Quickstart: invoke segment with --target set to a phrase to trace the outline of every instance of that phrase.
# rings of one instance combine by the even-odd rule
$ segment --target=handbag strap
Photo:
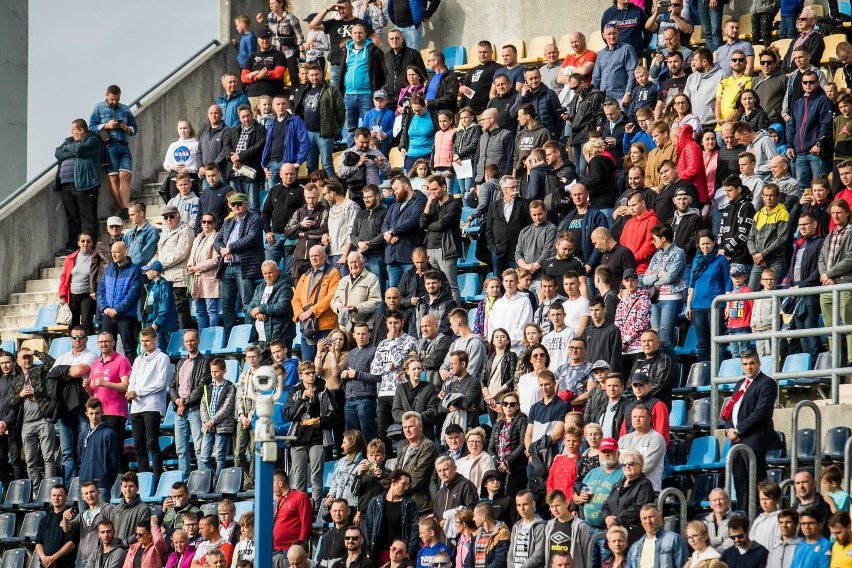
[[[325,275],[325,273],[323,273],[319,280],[318,279],[316,290],[314,294],[313,301],[310,305],[311,306],[315,305],[317,303],[320,292],[321,291],[322,281]]]

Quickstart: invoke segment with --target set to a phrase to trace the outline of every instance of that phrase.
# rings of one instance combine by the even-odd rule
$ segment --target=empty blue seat
[[[248,512],[252,512],[254,509],[254,501],[248,500],[240,501],[235,503],[235,510],[236,508],[235,517],[235,521],[239,521],[242,515]]]
[[[224,497],[231,498],[239,493],[242,489],[243,475],[243,467],[233,467],[223,469],[216,484],[214,493],[196,495],[200,500],[220,500]]]
[[[183,341],[183,334],[188,330],[184,329],[177,330],[171,334],[167,348],[167,354],[171,357],[184,357],[187,353]]]
[[[330,484],[334,470],[337,464],[337,461],[324,462],[323,479],[323,488],[326,490],[330,488]]]
[[[825,434],[822,446],[823,460],[843,462],[845,458],[844,454],[846,442],[852,435],[852,431],[849,427],[843,426],[830,428]]]
[[[710,361],[695,362],[691,367],[685,382],[682,387],[673,388],[673,393],[678,394],[687,394],[697,392],[701,392],[700,389],[710,386]]]
[[[160,427],[161,430],[173,430],[175,425],[176,413],[172,404],[168,404],[167,410]]]
[[[484,265],[476,258],[477,240],[472,240],[467,247],[465,257],[458,259],[457,263],[458,269],[474,269]]]
[[[799,462],[815,462],[815,455],[816,437],[815,430],[811,428],[805,428],[803,429],[799,429],[795,434],[797,437],[797,456]]]
[[[706,508],[710,506],[708,500],[710,491],[721,486],[719,473],[711,472],[713,473],[703,473],[696,476],[692,491],[689,496],[687,504],[689,508]]]
[[[672,400],[672,408],[670,412],[670,427],[686,425],[686,402],[683,400]]]
[[[209,469],[196,469],[191,471],[187,483],[189,491],[193,496],[205,493],[209,493],[212,487],[213,472]]]
[[[226,366],[225,379],[235,384],[236,384],[239,378],[239,361],[235,359],[227,359],[226,362]]]
[[[72,347],[71,342],[71,338],[66,336],[54,338],[51,342],[48,353],[52,358],[56,359],[60,356],[71,351]]]
[[[231,354],[243,353],[247,347],[252,344],[250,340],[253,326],[250,324],[241,324],[233,327],[226,346],[222,348],[212,350],[211,354],[222,354],[226,355]]]
[[[474,322],[477,316],[478,311],[478,307],[468,310],[468,323],[471,328],[473,328]]]
[[[675,347],[675,353],[678,357],[683,356],[694,356],[698,354],[697,345],[697,336],[694,327],[690,326],[685,337],[683,346]]]
[[[32,326],[18,329],[21,334],[36,334],[48,331],[48,328],[56,326],[56,316],[59,308],[59,304],[45,304],[40,307],[35,320]]]
[[[88,335],[87,344],[87,349],[95,353],[100,353],[100,349],[98,345],[98,334]]]
[[[209,355],[215,349],[223,348],[225,340],[224,327],[218,326],[216,327],[208,327],[201,331],[199,335],[199,351],[204,354]]]
[[[799,353],[795,354],[790,354],[785,358],[782,372],[787,373],[801,372],[810,370],[811,366],[811,355],[808,353]],[[798,378],[796,379],[784,379],[779,381],[779,387],[804,386],[807,384],[819,384],[819,379],[810,379]]]
[[[7,340],[0,343],[0,349],[6,352],[14,354],[16,353],[16,344],[15,340]]]
[[[455,46],[448,46],[442,50],[445,58],[445,65],[451,70],[460,65],[464,65],[467,63],[465,46],[457,45]]]
[[[718,440],[713,436],[705,436],[694,439],[690,448],[687,458],[686,464],[672,466],[672,472],[682,472],[699,471],[707,468],[705,467],[719,460],[719,447]]]
[[[463,301],[468,302],[476,302],[482,299],[480,277],[477,273],[458,274],[458,282],[461,296]]]
[[[781,431],[775,431],[781,442],[781,448],[779,449],[767,451],[767,464],[771,466],[785,466],[789,464],[791,460],[787,453],[787,446],[785,433]]]
[[[156,490],[152,495],[142,498],[142,501],[146,503],[160,503],[167,497],[171,497],[172,485],[176,483],[184,481],[182,472],[175,470],[168,471],[164,471],[158,482]]]
[[[293,342],[292,346],[293,350],[301,350],[302,340],[303,337],[300,323],[296,323],[296,335]]]

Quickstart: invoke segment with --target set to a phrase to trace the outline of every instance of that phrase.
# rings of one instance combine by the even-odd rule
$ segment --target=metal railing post
[[[786,491],[790,490],[790,494],[789,496],[791,505],[789,506],[792,507],[792,503],[795,496],[794,485],[792,479],[784,479],[779,485],[781,493],[782,501]]]
[[[846,442],[844,448],[844,472],[843,487],[845,491],[849,492],[850,484],[852,481],[852,436]]]
[[[710,354],[711,368],[710,408],[710,421],[711,435],[717,424],[719,413],[719,396],[718,385],[713,383],[712,378],[718,375],[721,364],[718,353],[718,346],[716,334],[719,325],[718,318],[718,310],[714,301],[711,305],[711,311],[710,316],[711,326],[710,330],[711,334]]]
[[[807,400],[802,400],[794,406],[791,422],[791,430],[793,439],[790,443],[791,453],[791,480],[799,469],[798,444],[798,432],[799,414],[804,407],[810,408],[814,414],[815,447],[814,456],[814,478],[818,480],[820,476],[822,464],[821,463],[822,456],[821,447],[822,439],[821,416],[821,410],[813,401]],[[797,500],[794,492],[791,498],[791,507],[795,506]]]
[[[754,520],[756,511],[756,458],[752,449],[748,446],[744,444],[734,444],[730,449],[727,455],[725,465],[725,479],[724,486],[729,496],[732,495],[731,483],[733,460],[737,453],[745,453],[747,458],[749,474],[748,487],[748,507],[747,511],[749,520]],[[737,502],[740,509],[742,510],[743,496],[737,494]]]
[[[597,547],[597,542],[600,540],[605,540],[606,536],[606,531],[600,531],[590,535],[590,536],[585,553],[585,565],[590,567],[594,565],[593,561],[595,548]]]
[[[682,534],[686,529],[686,525],[688,521],[687,512],[687,498],[680,490],[674,487],[670,487],[662,490],[657,499],[657,506],[661,513],[663,512],[666,499],[671,496],[675,497],[679,501],[680,530]]]

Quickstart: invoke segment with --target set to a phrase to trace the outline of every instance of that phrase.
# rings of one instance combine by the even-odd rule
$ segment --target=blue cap
[[[155,260],[148,265],[142,267],[142,271],[154,270],[154,271],[162,273],[164,269],[162,264],[159,260]]]

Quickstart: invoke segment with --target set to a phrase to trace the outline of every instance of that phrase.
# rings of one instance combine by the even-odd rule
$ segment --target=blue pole
[[[263,568],[268,568],[272,566],[273,541],[273,486],[274,462],[267,462],[263,460],[263,442],[257,442],[255,449],[255,529],[255,549],[254,565]]]

